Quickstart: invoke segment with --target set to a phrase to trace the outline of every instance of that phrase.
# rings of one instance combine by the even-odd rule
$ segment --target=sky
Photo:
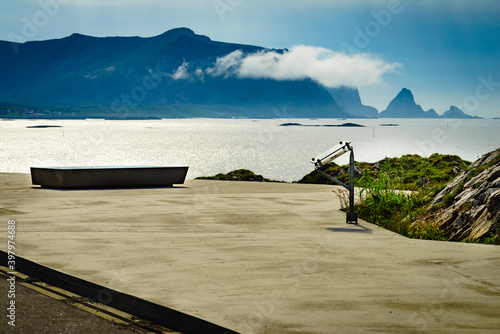
[[[260,0],[57,0],[1,0],[0,5],[0,40],[20,42],[61,38],[77,33],[94,36],[132,36],[151,37],[177,27],[188,27],[198,34],[207,36],[216,41],[256,45],[276,49],[287,48],[291,52],[285,56],[271,53],[242,58],[237,53],[223,60],[239,61],[239,75],[248,76],[260,71],[268,77],[280,79],[306,75],[329,87],[346,85],[358,87],[363,103],[383,111],[402,88],[408,88],[413,92],[416,102],[426,110],[433,108],[441,115],[453,104],[469,114],[484,117],[500,117],[500,0],[309,0],[305,1],[293,0],[268,1]]]

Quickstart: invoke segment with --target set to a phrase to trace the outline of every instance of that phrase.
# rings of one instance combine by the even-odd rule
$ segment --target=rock
[[[500,148],[483,156],[474,162],[439,193],[434,198],[429,210],[434,213],[436,222],[451,235],[450,240],[480,241],[498,234],[500,227]]]
[[[250,170],[244,169],[237,169],[239,170],[234,170],[226,174],[219,173],[214,176],[205,176],[197,177],[197,179],[219,180],[238,181],[244,181],[267,182],[280,182],[265,178],[261,175],[256,174]]]
[[[419,184],[422,188],[423,187],[429,184],[430,184],[430,180],[426,177],[422,177],[421,179],[420,177]]]
[[[442,202],[445,196],[449,194],[453,191],[457,189],[460,184],[465,180],[467,175],[464,172],[457,177],[441,191],[441,192],[437,194],[432,204],[433,206]]]
[[[458,167],[454,167],[452,171],[454,175],[461,173],[463,170]]]
[[[303,126],[302,124],[298,123],[284,123],[282,124],[278,125],[280,126]]]

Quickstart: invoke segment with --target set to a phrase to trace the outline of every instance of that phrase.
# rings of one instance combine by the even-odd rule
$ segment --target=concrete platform
[[[185,180],[188,169],[188,167],[146,166],[92,166],[90,167],[31,167],[31,176],[33,185],[40,185],[46,188],[58,188],[62,189],[105,188],[142,187],[170,187],[174,184],[183,184]]]
[[[19,255],[41,264],[107,287],[161,304],[242,333],[497,333],[500,326],[500,248],[496,246],[416,240],[408,239],[363,221],[357,226],[345,224],[345,214],[337,210],[339,203],[330,186],[314,185],[187,180],[184,187],[72,191],[32,188],[28,174],[0,174],[0,220],[16,219],[16,250]],[[7,236],[5,232],[0,239],[0,249],[6,250]]]

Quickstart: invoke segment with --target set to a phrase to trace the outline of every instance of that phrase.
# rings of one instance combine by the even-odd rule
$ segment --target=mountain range
[[[418,117],[433,118],[440,117],[433,109],[425,111],[415,103],[412,93],[404,88],[380,115],[377,109],[362,104],[357,88],[349,87],[327,88],[310,79],[296,80],[280,80],[234,76],[235,59],[239,56],[272,51],[282,55],[287,49],[269,49],[257,46],[212,41],[209,37],[196,34],[188,28],[177,28],[151,38],[131,37],[110,37],[100,38],[76,34],[60,39],[19,43],[0,41],[0,100],[7,103],[38,105],[74,109],[78,107],[86,108],[87,114],[95,115],[95,110],[101,110],[100,117],[129,118],[137,115],[163,117],[272,117],[291,118],[296,117],[335,118],[358,117],[370,118],[381,117]],[[442,117],[472,118],[455,107],[451,107]]]

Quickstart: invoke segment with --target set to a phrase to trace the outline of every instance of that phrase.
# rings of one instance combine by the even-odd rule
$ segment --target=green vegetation
[[[490,237],[485,238],[483,241],[484,244],[487,244],[500,245],[500,223],[497,225],[495,233]]]
[[[459,186],[456,189],[450,193],[446,195],[445,194],[444,200],[442,204],[442,206],[447,206],[452,205],[456,197],[463,189],[463,184]]]
[[[420,191],[406,191],[397,189],[402,187],[401,183],[393,180],[390,173],[382,172],[375,177],[365,174],[361,180],[365,185],[360,194],[361,199],[356,207],[359,217],[370,222],[408,237],[420,239],[446,240],[445,234],[440,230],[431,213],[425,209],[431,203],[434,197],[446,184],[422,188]]]
[[[439,227],[432,215],[427,208],[437,194],[463,170],[469,166],[470,162],[463,160],[459,156],[434,154],[428,158],[424,158],[417,155],[406,155],[399,158],[387,158],[375,163],[356,163],[358,168],[355,182],[356,186],[361,188],[360,199],[355,208],[360,218],[408,237],[421,239],[446,240],[447,236]],[[329,174],[335,176],[343,182],[348,183],[348,166],[340,166],[332,164],[323,169]],[[334,183],[315,171],[302,178],[299,182],[304,183]],[[347,211],[347,191],[340,191],[342,208]],[[446,200],[452,202],[459,191],[449,194]]]
[[[195,179],[216,180],[241,181],[247,181],[268,182],[281,182],[265,178],[261,175],[258,175],[251,171],[246,169],[239,169],[230,172],[226,174],[220,173],[213,176],[204,176],[198,177]]]
[[[367,173],[358,180],[365,185],[360,192],[360,199],[356,205],[355,209],[360,218],[392,231],[411,238],[439,240],[446,240],[446,235],[440,230],[431,213],[425,209],[434,197],[444,186],[434,187],[428,187],[418,191],[400,190],[395,188],[401,188],[401,184],[394,181],[389,173],[381,172],[374,177]],[[344,211],[348,210],[348,191],[343,189],[336,192],[340,197],[341,206]]]
[[[394,189],[405,190],[420,190],[424,188],[434,187],[438,187],[454,179],[461,171],[466,169],[470,164],[470,162],[463,160],[459,157],[454,155],[449,155],[433,154],[428,158],[424,158],[417,155],[405,155],[399,158],[387,158],[375,163],[371,163],[361,162],[356,164],[359,169],[355,181],[357,187],[365,188],[370,186],[373,178],[376,179],[383,175],[391,180],[390,184]],[[330,175],[334,176],[344,183],[348,183],[348,166],[339,166],[335,164],[328,164],[323,170]],[[298,182],[303,183],[328,184],[333,184],[335,183],[317,172],[313,171]]]

